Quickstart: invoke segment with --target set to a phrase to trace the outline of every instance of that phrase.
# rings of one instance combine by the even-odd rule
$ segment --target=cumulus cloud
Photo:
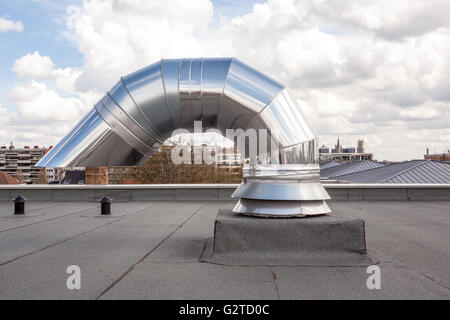
[[[13,31],[19,31],[19,32],[23,31],[24,28],[22,22],[20,21],[14,21],[3,18],[0,17],[0,32]]]
[[[207,28],[212,16],[212,5],[210,1],[204,0],[193,1],[187,5],[185,1],[136,1],[119,0],[115,1],[95,1],[85,2],[80,10],[74,10],[69,19],[73,33],[71,34],[80,52],[84,55],[86,63],[83,67],[83,73],[78,80],[77,85],[80,90],[85,91],[93,87],[106,91],[120,76],[164,57],[196,56],[208,55],[212,53],[205,49],[204,43],[196,37],[198,33]]]
[[[348,0],[324,0],[322,1],[310,1],[311,8],[318,17],[330,23],[334,23],[343,27],[365,31],[390,40],[396,40],[408,37],[419,36],[442,27],[448,27],[450,24],[450,14],[448,1],[444,0],[431,0],[427,1],[417,0],[399,0],[395,1],[385,0],[379,0],[375,1],[369,0],[356,1]]]
[[[75,82],[82,72],[76,68],[57,68],[49,56],[41,56],[37,50],[32,54],[28,54],[16,60],[12,69],[18,78],[24,80],[15,84],[8,96],[14,102],[16,107],[14,113],[9,112],[5,109],[0,108],[0,117],[8,123],[9,138],[17,142],[23,141],[32,144],[53,144],[70,129],[87,110],[100,96],[93,89],[86,92],[79,92],[75,87]]]
[[[11,135],[12,134],[9,129],[10,118],[10,114],[0,103],[0,141],[7,141],[7,140],[12,138]]]
[[[10,93],[10,98],[16,101],[16,108],[20,116],[29,121],[67,121],[71,119],[78,118],[82,115],[85,108],[79,99],[73,98],[74,97],[63,98],[56,92],[47,88],[45,84],[33,80],[24,84],[20,84],[15,86]]]
[[[51,78],[54,67],[54,64],[51,59],[47,56],[42,57],[37,50],[32,54],[28,54],[16,60],[14,64],[13,70],[17,76],[22,78],[41,79],[39,80]]]
[[[57,87],[66,92],[71,93],[78,93],[75,87],[75,83],[82,72],[77,68],[56,68],[53,62],[49,56],[41,56],[39,52],[36,51],[32,54],[28,54],[16,60],[13,67],[13,71],[19,78],[39,80],[55,80]]]
[[[0,123],[3,124],[9,122],[10,116],[7,110],[0,104]]]
[[[10,112],[0,106],[0,141],[4,144],[12,141],[17,145],[44,145],[48,146],[56,143],[58,139],[66,134],[87,111],[87,104],[83,103],[81,99],[73,97],[63,97],[56,91],[48,88],[45,83],[29,80],[23,83],[16,84],[9,94],[9,98],[17,103],[15,112]]]
[[[67,9],[67,29],[64,33],[84,56],[84,65],[78,68],[67,66],[58,69],[49,57],[42,57],[37,51],[18,59],[12,69],[23,82],[16,85],[11,95],[17,104],[18,115],[44,120],[74,118],[86,110],[123,75],[163,58],[203,56],[235,56],[287,84],[293,91],[322,143],[332,145],[339,134],[345,145],[355,145],[358,138],[365,137],[367,149],[374,152],[376,158],[396,160],[420,158],[427,146],[441,152],[449,146],[450,100],[450,31],[450,2],[443,0],[422,1],[410,0],[389,1],[311,0],[272,0],[254,5],[251,11],[240,16],[223,17],[217,23],[213,23],[213,4],[207,0],[192,1],[187,6],[185,1],[92,0],[83,2],[80,7],[72,6]],[[65,132],[53,136],[54,144]],[[37,95],[35,99],[30,96],[30,91]],[[46,109],[40,115],[38,108]]]

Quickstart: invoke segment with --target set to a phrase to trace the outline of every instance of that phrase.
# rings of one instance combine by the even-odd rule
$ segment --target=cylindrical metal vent
[[[264,135],[256,134],[256,142],[246,143],[250,150],[253,146],[257,152],[252,154],[247,147],[243,152],[246,159],[243,182],[232,196],[240,199],[233,211],[245,214],[279,216],[301,216],[328,213],[329,209],[325,202],[330,197],[320,183],[317,142],[299,107],[287,89],[282,84],[259,72],[235,58],[201,58],[197,59],[177,59],[163,60],[123,77],[94,107],[71,132],[38,162],[37,166],[46,167],[85,166],[111,166],[140,164],[153,154],[176,129],[184,129],[193,132],[194,121],[201,120],[204,129],[217,129],[225,135],[227,129],[243,129],[237,136],[237,141],[248,134],[248,129],[264,130]],[[269,149],[263,150],[263,145],[268,145]]]

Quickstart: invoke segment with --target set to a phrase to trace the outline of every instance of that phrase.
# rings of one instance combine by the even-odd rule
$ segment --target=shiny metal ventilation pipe
[[[182,128],[192,132],[194,120],[202,120],[204,129],[219,129],[224,135],[227,129],[267,129],[267,138],[270,143],[277,141],[277,147],[245,164],[243,182],[232,195],[240,199],[232,211],[243,214],[265,216],[303,216],[329,213],[330,209],[325,202],[329,197],[320,182],[317,142],[295,100],[282,84],[257,71],[235,58],[199,58],[162,60],[122,78],[66,136],[38,162],[37,166],[45,167],[138,165],[144,163],[172,134],[174,130]]]

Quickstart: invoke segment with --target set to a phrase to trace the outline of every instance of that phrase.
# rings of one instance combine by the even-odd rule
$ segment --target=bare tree
[[[37,183],[40,184],[48,184],[48,178],[45,172],[45,168],[41,168],[41,169],[38,175],[37,176]]]
[[[235,168],[235,170],[229,170],[229,168],[222,168],[218,167],[214,164],[193,164],[193,159],[194,153],[191,151],[191,164],[176,164],[172,161],[171,154],[172,146],[162,146],[144,165],[137,168],[136,173],[136,178],[141,182],[147,184],[202,183],[237,183],[241,182],[242,176],[242,168]]]
[[[25,175],[23,173],[21,169],[17,169],[16,173],[13,174],[13,178],[14,176],[19,182],[23,183],[25,179]]]

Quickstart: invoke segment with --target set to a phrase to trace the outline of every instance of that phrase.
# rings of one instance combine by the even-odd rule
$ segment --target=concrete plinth
[[[235,214],[230,210],[220,210],[215,222],[214,239],[209,240],[201,261],[227,265],[278,265],[333,266],[365,266],[377,263],[367,256],[366,250],[364,221],[360,219],[348,219],[330,215],[305,218],[277,219],[249,217]]]

